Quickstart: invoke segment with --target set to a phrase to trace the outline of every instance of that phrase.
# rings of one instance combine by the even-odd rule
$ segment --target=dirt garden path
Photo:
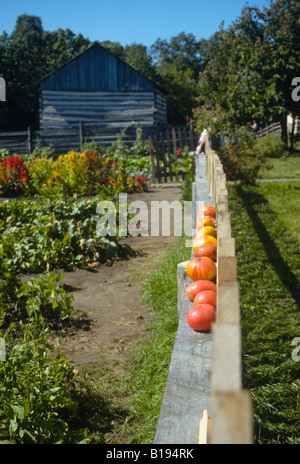
[[[162,236],[154,237],[149,236],[132,237],[124,239],[137,252],[136,256],[124,261],[117,261],[112,265],[105,265],[98,267],[91,267],[65,273],[62,283],[67,290],[73,294],[75,307],[84,313],[84,323],[78,328],[71,331],[67,330],[63,338],[56,339],[56,343],[62,348],[67,358],[74,362],[75,366],[80,366],[101,361],[104,352],[112,351],[120,356],[127,356],[129,346],[144,334],[145,323],[151,319],[151,314],[142,302],[140,294],[144,280],[155,270],[161,261],[168,247],[177,239],[173,236],[169,237]],[[147,204],[149,213],[151,201],[159,201],[166,200],[170,202],[180,199],[180,185],[171,184],[167,186],[151,187],[149,191],[144,193],[128,195],[128,202],[142,200]],[[174,230],[172,222],[171,229],[172,235]]]

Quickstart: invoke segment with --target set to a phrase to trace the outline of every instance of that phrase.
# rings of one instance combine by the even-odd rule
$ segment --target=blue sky
[[[41,17],[44,30],[52,31],[60,28],[65,29],[70,28],[75,34],[81,33],[92,41],[100,41],[109,40],[113,42],[119,42],[124,46],[137,42],[149,47],[159,38],[168,40],[182,32],[194,34],[197,40],[210,37],[219,27],[224,19],[226,29],[239,15],[244,5],[263,7],[270,4],[269,0],[211,0],[80,0],[0,0],[0,33],[6,31],[9,35],[14,28],[18,16],[24,13]]]

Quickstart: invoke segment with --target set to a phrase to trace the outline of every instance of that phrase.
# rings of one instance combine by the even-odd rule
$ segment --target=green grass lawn
[[[300,156],[288,156],[290,157],[276,158],[269,158],[266,164],[266,167],[262,168],[259,173],[259,178],[264,179],[291,179],[300,178]]]
[[[281,443],[288,444],[299,443],[300,431],[300,362],[293,359],[292,353],[294,349],[293,340],[300,336],[299,300],[300,254],[299,218],[300,214],[299,194],[300,184],[296,182],[270,182],[251,187],[229,186],[232,234],[236,239],[236,248],[238,260],[238,274],[241,297],[243,365],[244,386],[252,391],[255,426],[255,443],[266,444]]]
[[[278,133],[270,133],[264,137],[258,138],[255,142],[255,151],[263,155],[266,160],[265,166],[259,170],[259,178],[264,179],[291,179],[300,178],[300,140],[295,140],[293,149],[287,149],[282,142],[281,135]]]

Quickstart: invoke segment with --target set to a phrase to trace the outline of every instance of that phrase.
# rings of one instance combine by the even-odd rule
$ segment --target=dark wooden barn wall
[[[41,95],[40,108],[40,129],[71,127],[78,127],[78,122],[91,122],[100,124],[104,127],[125,126],[133,122],[138,123],[143,126],[157,124],[166,124],[166,115],[164,97],[158,95],[153,92],[82,92],[48,91],[44,90]]]

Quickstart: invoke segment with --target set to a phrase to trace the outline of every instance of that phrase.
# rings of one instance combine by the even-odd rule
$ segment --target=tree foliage
[[[5,78],[7,89],[7,103],[0,106],[0,130],[25,130],[27,126],[38,127],[38,104],[36,83],[40,79],[66,61],[74,57],[91,43],[80,34],[76,35],[68,29],[52,32],[44,31],[40,17],[25,14],[18,17],[13,31],[10,36],[5,31],[0,37],[0,74]]]
[[[292,99],[292,81],[299,71],[298,63],[300,48],[299,38],[300,34],[300,26],[299,3],[295,0],[276,0],[261,11],[257,8],[246,6],[235,22],[226,30],[222,27],[217,31],[208,44],[204,71],[201,75],[199,82],[200,104],[208,100],[219,104],[226,110],[234,111],[237,124],[245,124],[254,118],[262,125],[273,122],[281,122],[283,140],[287,140],[287,114],[299,115],[299,104]]]
[[[281,122],[283,141],[287,141],[287,114],[299,115],[299,102],[294,101],[291,96],[293,90],[292,79],[299,75],[300,29],[299,0],[273,0],[269,6],[262,9],[247,6],[243,8],[239,17],[225,30],[223,22],[217,31],[208,39],[198,39],[191,33],[182,32],[168,40],[159,38],[148,48],[139,42],[124,46],[117,42],[106,40],[99,43],[147,77],[166,89],[168,93],[167,100],[168,122],[172,124],[185,124],[187,117],[193,115],[193,108],[207,103],[220,105],[225,111],[234,112],[236,125],[245,125],[254,118],[262,125],[273,122]],[[81,34],[75,35],[70,29],[53,31],[44,31],[40,17],[25,14],[18,17],[13,31],[10,36],[4,31],[0,37],[0,76],[5,78],[7,85],[7,103],[0,106],[0,130],[24,130],[28,126],[37,127],[38,123],[37,88],[35,84],[41,78],[91,45],[90,41]]]

